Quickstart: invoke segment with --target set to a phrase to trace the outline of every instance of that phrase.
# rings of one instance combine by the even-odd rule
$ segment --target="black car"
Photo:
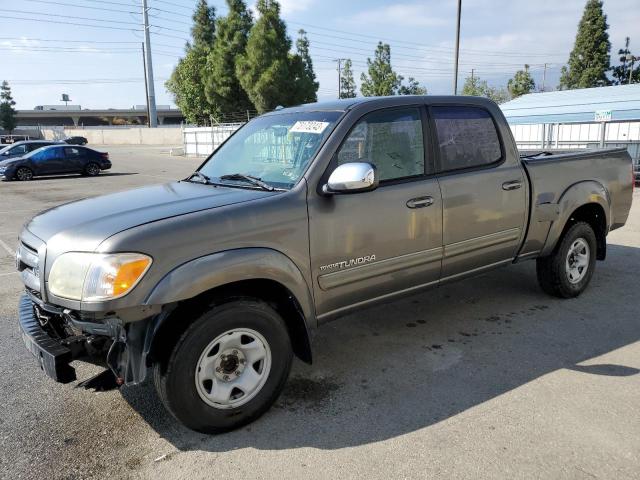
[[[0,165],[6,160],[17,157],[21,157],[37,149],[47,146],[59,144],[62,142],[42,140],[31,140],[29,141],[20,141],[12,144],[0,149]]]
[[[103,170],[110,169],[112,165],[107,152],[99,152],[85,147],[64,145],[53,145],[36,150],[24,156],[5,161],[0,163],[0,178],[7,180],[15,180],[25,181],[30,180],[35,176],[74,173],[81,173],[88,176],[96,176]]]
[[[73,136],[65,139],[64,142],[68,144],[79,145],[85,145],[89,142],[88,141],[85,137],[79,136]]]

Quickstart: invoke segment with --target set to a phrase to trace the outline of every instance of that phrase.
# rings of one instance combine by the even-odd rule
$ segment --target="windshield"
[[[299,179],[343,112],[305,112],[276,114],[259,117],[249,122],[211,155],[199,171],[217,183],[238,184],[234,179],[220,179],[224,176],[236,174],[246,175],[259,179],[275,188],[291,188]]]

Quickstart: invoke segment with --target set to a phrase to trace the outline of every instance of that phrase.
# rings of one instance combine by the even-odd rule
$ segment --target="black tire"
[[[573,298],[581,294],[587,287],[592,277],[595,268],[597,243],[595,234],[591,226],[584,222],[577,222],[566,231],[554,251],[550,256],[537,259],[537,277],[542,290],[551,295],[562,298]],[[566,267],[571,248],[580,238],[587,242],[589,253],[587,269],[578,281],[572,282]]]
[[[91,162],[86,165],[84,170],[83,173],[85,176],[89,176],[93,177],[99,175],[101,170],[100,171],[100,166],[96,163],[95,162]]]
[[[275,401],[283,389],[289,374],[292,362],[292,348],[286,325],[278,313],[268,305],[261,301],[250,299],[237,299],[211,308],[192,323],[176,342],[166,360],[154,364],[154,381],[160,398],[167,409],[174,417],[189,428],[202,433],[220,433],[238,428],[255,420],[268,410]],[[222,409],[207,404],[200,396],[195,380],[196,370],[200,358],[209,344],[222,334],[231,330],[243,328],[251,329],[261,334],[268,344],[271,354],[270,369],[263,385],[248,402],[237,407]]]
[[[19,167],[16,172],[14,178],[19,181],[29,181],[33,179],[33,172],[30,168],[26,167]]]

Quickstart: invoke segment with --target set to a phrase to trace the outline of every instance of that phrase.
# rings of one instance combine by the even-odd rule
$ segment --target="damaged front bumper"
[[[93,321],[81,320],[75,312],[48,305],[26,293],[21,296],[19,304],[19,322],[23,340],[28,350],[34,355],[43,371],[52,379],[61,383],[68,383],[76,380],[76,371],[70,364],[76,359],[105,367],[113,373],[116,385],[139,383],[145,379],[147,370],[146,359],[150,346],[150,327],[156,324],[148,319],[135,322],[125,326],[115,316]]]

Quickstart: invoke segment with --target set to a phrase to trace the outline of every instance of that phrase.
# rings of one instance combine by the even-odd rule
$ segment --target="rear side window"
[[[80,149],[71,147],[65,147],[65,154],[66,156],[75,157],[80,156],[84,153]]]
[[[423,132],[420,112],[419,108],[409,108],[382,110],[368,114],[355,125],[339,150],[337,157],[338,165],[350,162],[369,162],[376,166],[380,181],[386,181],[422,175],[425,173],[425,164]]]
[[[494,121],[488,111],[482,108],[465,106],[442,106],[431,108],[436,128],[440,153],[441,171],[447,171],[486,166],[498,161],[503,157],[499,138]]]

